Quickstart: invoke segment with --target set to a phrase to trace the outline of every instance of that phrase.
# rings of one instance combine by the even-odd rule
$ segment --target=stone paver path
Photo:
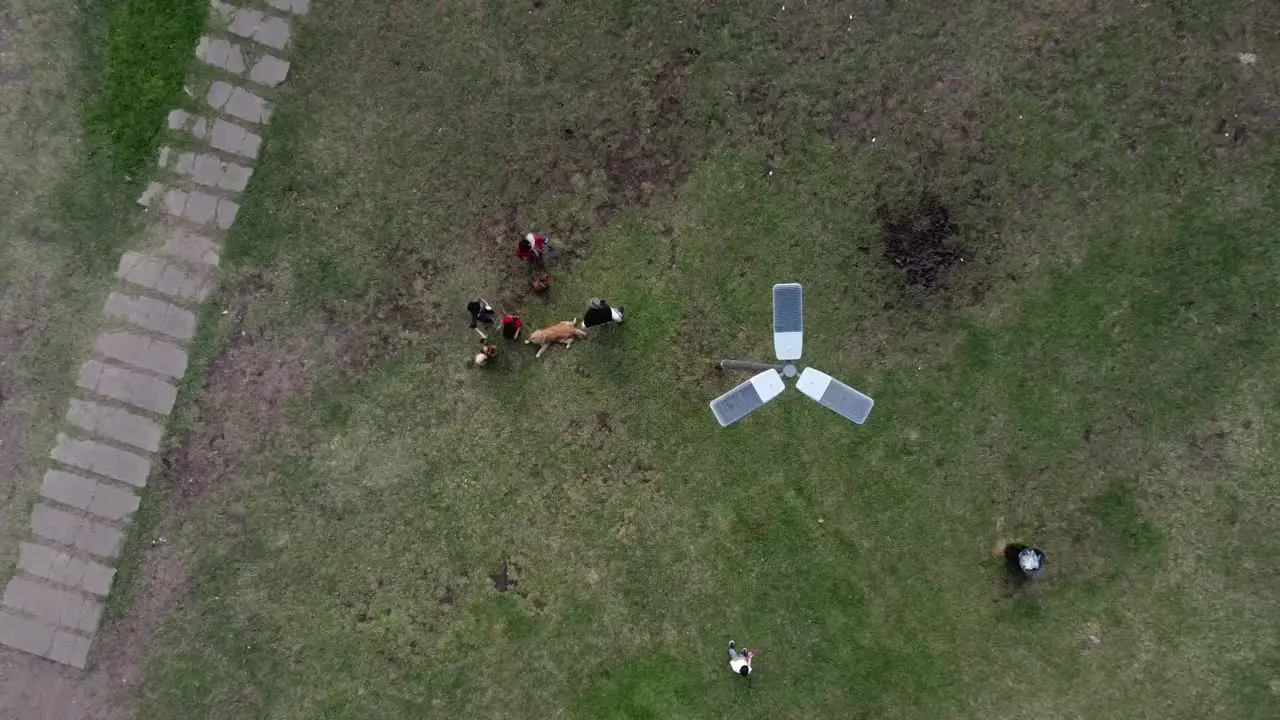
[[[198,306],[209,294],[222,248],[219,236],[232,228],[240,209],[240,195],[248,185],[273,111],[272,93],[287,77],[291,64],[281,56],[292,40],[292,18],[309,10],[309,0],[261,0],[261,7],[241,7],[212,0],[211,30],[194,49],[199,69],[188,85],[198,87],[199,109],[174,109],[166,119],[174,147],[162,147],[158,161],[161,179],[149,184],[138,201],[152,213],[155,243],[123,253],[116,274],[121,284],[105,298],[102,327],[93,342],[92,355],[79,370],[76,395],[69,400],[65,430],[58,435],[30,522],[30,539],[21,544],[17,573],[5,584],[0,612],[0,644],[62,664],[84,669],[90,661],[92,646],[131,519],[138,508],[161,443],[164,424],[175,404],[178,382],[188,369],[187,345],[195,335]]]

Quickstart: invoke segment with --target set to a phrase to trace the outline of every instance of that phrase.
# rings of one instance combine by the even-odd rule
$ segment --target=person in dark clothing
[[[621,324],[624,316],[622,307],[613,308],[600,298],[593,298],[590,302],[589,308],[584,315],[582,323],[583,329],[612,323]]]
[[[486,333],[480,329],[480,325],[490,325],[493,323],[494,311],[491,305],[482,298],[478,298],[468,303],[467,309],[470,314],[470,322],[469,327],[477,332],[482,339],[487,339]]]
[[[1046,563],[1046,556],[1042,551],[1036,548],[1022,544],[1010,544],[1005,547],[1004,554],[1010,573],[1021,581],[1032,581],[1041,576]]]
[[[518,340],[522,327],[522,322],[516,315],[505,315],[501,321],[501,332],[503,337],[510,340]]]

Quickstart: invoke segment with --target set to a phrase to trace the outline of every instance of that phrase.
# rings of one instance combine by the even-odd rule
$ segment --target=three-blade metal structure
[[[784,378],[795,378],[797,373],[794,361],[801,358],[803,346],[803,293],[801,285],[792,282],[773,286],[773,323],[775,355],[782,365],[730,360],[719,361],[718,368],[733,370],[748,370],[758,374],[710,402],[711,410],[721,426],[728,426],[743,419],[781,394],[786,387]],[[797,389],[823,406],[857,424],[865,423],[875,402],[871,397],[814,368],[805,368],[796,382]]]

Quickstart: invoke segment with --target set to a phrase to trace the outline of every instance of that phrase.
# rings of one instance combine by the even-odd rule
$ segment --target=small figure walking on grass
[[[477,332],[483,340],[487,339],[486,333],[480,329],[479,325],[490,325],[493,323],[494,311],[491,305],[482,298],[478,298],[468,303],[467,309],[470,314],[470,322],[469,327]]]
[[[623,321],[623,307],[614,308],[600,298],[593,298],[590,302],[589,308],[583,318],[582,325],[584,329],[612,323],[620,325]]]
[[[547,238],[533,233],[527,233],[524,237],[518,241],[515,252],[517,258],[534,265],[542,265],[544,252],[554,258],[559,256],[551,246]]]
[[[735,642],[731,640],[728,645],[729,659],[729,665],[732,671],[737,674],[746,677],[752,672],[752,663],[754,656],[761,652],[758,650],[748,650],[741,652],[737,651]]]

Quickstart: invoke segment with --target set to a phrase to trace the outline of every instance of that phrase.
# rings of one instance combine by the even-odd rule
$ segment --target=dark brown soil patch
[[[827,122],[826,132],[829,139],[836,141],[848,138],[863,139],[876,138],[885,134],[889,128],[899,126],[899,121],[895,116],[900,109],[898,99],[893,96],[888,88],[867,88],[846,99],[834,108]]]
[[[938,287],[950,267],[965,259],[956,242],[958,228],[951,218],[951,212],[931,193],[923,193],[915,205],[904,210],[896,210],[883,206],[877,210],[884,246],[884,258],[888,263],[902,271],[904,286],[928,291]]]
[[[510,159],[511,178],[520,178],[496,189],[506,199],[482,209],[473,223],[482,248],[494,247],[509,256],[517,240],[526,231],[535,230],[547,234],[557,245],[560,263],[568,263],[586,256],[589,232],[608,223],[621,210],[668,196],[685,181],[701,146],[697,131],[686,124],[687,85],[691,66],[700,53],[695,47],[682,46],[671,49],[646,89],[630,98],[605,97],[598,100],[600,111],[570,120],[541,143],[529,143],[524,156]],[[527,226],[538,209],[566,196],[576,197],[578,210],[548,227]]]
[[[317,322],[279,334],[254,330],[246,325],[248,305],[271,293],[271,281],[257,273],[230,286],[225,293],[231,324],[225,345],[209,360],[205,373],[205,386],[194,407],[189,431],[165,459],[165,477],[181,497],[194,497],[229,478],[243,461],[258,454],[270,439],[272,431],[284,432],[289,423],[283,421],[290,397],[310,390],[324,355],[324,344],[316,342],[334,331]]]
[[[856,10],[845,3],[808,2],[802,1],[776,6],[771,26],[771,45],[776,48],[783,61],[790,66],[804,65],[818,61],[838,58],[850,48],[864,44],[873,39],[879,20],[888,9],[888,0],[873,0],[857,4]]]
[[[699,55],[692,47],[671,52],[651,85],[648,102],[636,106],[623,126],[608,134],[594,152],[608,178],[609,198],[597,208],[603,212],[601,221],[606,223],[610,214],[625,204],[644,202],[660,191],[667,192],[682,184],[689,171],[684,133],[686,84],[688,76],[688,64]]]
[[[338,302],[322,308],[319,332],[326,345],[326,352],[348,376],[356,376],[383,360],[411,348],[429,358],[434,357],[435,349],[428,336],[453,323],[465,329],[465,309],[445,307],[433,291],[439,279],[454,272],[453,264],[430,257],[421,249],[395,248],[388,252],[386,260],[391,276],[390,285],[370,292],[357,303]]]
[[[163,620],[182,605],[188,594],[190,574],[186,556],[162,538],[194,516],[196,500],[233,477],[247,460],[262,453],[278,434],[290,432],[285,416],[288,399],[311,388],[333,342],[317,342],[335,334],[335,329],[317,321],[299,326],[282,335],[253,330],[248,316],[250,307],[277,292],[276,283],[267,275],[254,273],[228,285],[222,293],[230,321],[225,344],[209,361],[205,370],[204,387],[192,406],[189,426],[177,445],[163,459],[163,482],[156,485],[165,507],[163,519],[137,547],[137,562],[128,585],[131,599],[127,616],[107,626],[96,646],[99,669],[123,687],[133,687],[142,677],[145,648],[150,647]],[[234,504],[224,515],[229,533],[244,528]]]
[[[1277,68],[1276,58],[1280,57],[1280,42],[1271,30],[1280,22],[1280,7],[1273,3],[1258,3],[1251,6],[1237,18],[1227,24],[1221,41],[1223,81],[1231,91],[1228,103],[1213,122],[1209,134],[1209,145],[1214,154],[1220,155],[1234,149],[1252,146],[1280,123],[1280,72]]]
[[[1213,471],[1222,469],[1228,464],[1227,449],[1227,435],[1220,431],[1199,435],[1193,435],[1188,438],[1186,450],[1187,464],[1194,469],[1204,471]]]
[[[495,589],[500,592],[504,592],[515,587],[519,581],[512,574],[513,569],[510,565],[507,559],[503,559],[499,570],[489,575],[494,584]]]
[[[710,318],[716,316],[703,299],[694,299],[683,320],[680,324],[681,331],[674,340],[675,346],[671,358],[670,372],[694,392],[708,394],[707,401],[734,386],[735,374],[722,371],[715,366],[716,362],[724,356],[725,349],[716,347],[712,340],[713,332]]]
[[[97,643],[97,662],[101,669],[132,688],[141,681],[144,671],[145,655],[165,618],[181,607],[188,595],[190,574],[186,559],[179,550],[167,543],[141,543],[137,549],[136,582],[131,586],[129,613],[119,621],[108,625]]]

